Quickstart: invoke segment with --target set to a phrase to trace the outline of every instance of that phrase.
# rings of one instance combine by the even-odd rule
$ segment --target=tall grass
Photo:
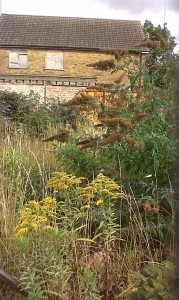
[[[5,264],[7,269],[12,268],[12,266],[16,264],[11,237],[16,224],[17,214],[17,209],[22,208],[25,202],[33,198],[45,197],[45,192],[44,185],[50,176],[51,172],[57,169],[57,163],[51,153],[44,151],[44,146],[39,140],[35,139],[31,140],[26,131],[15,124],[8,124],[1,123],[0,144],[0,163],[1,167],[0,188],[1,233],[1,241],[0,243],[2,264]]]

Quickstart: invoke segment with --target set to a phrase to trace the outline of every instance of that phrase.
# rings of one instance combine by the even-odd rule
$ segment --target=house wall
[[[64,57],[64,70],[49,70],[45,69],[45,64],[46,50],[32,49],[28,50],[28,69],[9,68],[9,49],[0,49],[0,74],[7,75],[35,75],[39,76],[44,75],[48,76],[75,77],[98,77],[98,82],[107,83],[113,83],[116,78],[118,78],[123,71],[119,70],[118,72],[111,74],[111,71],[102,71],[96,70],[92,67],[88,67],[87,65],[102,60],[111,59],[115,58],[111,55],[107,55],[102,53],[89,51],[81,51],[73,50],[75,51],[67,50],[63,51]],[[68,99],[76,94],[82,87],[73,87],[47,86],[45,92],[47,98],[57,98],[61,101],[70,100]],[[6,83],[0,83],[0,90],[15,90],[16,92],[20,92],[27,93],[31,90],[33,90],[41,95],[42,99],[44,99],[44,86],[26,85]],[[48,50],[48,52],[54,53],[59,52],[56,50]],[[127,79],[123,77],[122,83],[127,83]],[[131,55],[130,58],[135,59],[138,57],[135,55]]]
[[[64,53],[64,70],[49,70],[45,69],[45,58],[46,52],[45,50],[31,49],[28,50],[28,69],[15,69],[9,68],[9,49],[0,49],[0,74],[25,74],[34,75],[32,74],[40,75],[67,76],[71,76],[75,77],[80,76],[84,77],[87,76],[96,76],[99,78],[99,82],[109,83],[111,82],[120,75],[120,71],[115,74],[111,75],[111,71],[102,71],[96,70],[92,67],[89,67],[86,65],[96,62],[100,60],[113,59],[113,56],[95,52],[85,51],[74,51],[66,50],[62,53]],[[58,52],[55,50],[49,50],[52,52]],[[131,57],[135,58],[136,56],[132,55]]]

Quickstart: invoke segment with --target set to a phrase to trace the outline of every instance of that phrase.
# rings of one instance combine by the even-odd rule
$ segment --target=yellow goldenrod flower
[[[27,231],[30,230],[31,232],[39,228],[46,229],[46,225],[48,230],[48,228],[53,228],[52,226],[48,227],[48,225],[53,219],[54,223],[57,217],[56,209],[57,203],[55,198],[47,197],[40,201],[31,200],[27,203],[24,206],[18,213],[19,217],[18,224],[14,230],[18,232],[13,236],[17,237],[23,234]]]
[[[77,187],[76,190],[78,192],[83,191],[85,189],[82,187]]]
[[[118,190],[120,187],[118,184],[114,183],[110,183],[109,185],[108,183],[108,189],[114,189]]]
[[[85,205],[81,207],[80,210],[89,209],[90,207],[90,205]]]
[[[15,230],[20,227],[23,228],[21,227],[28,226],[29,223],[26,218],[25,220],[18,224],[15,228]]]
[[[44,216],[37,216],[37,219],[36,220],[41,223],[47,222],[48,220],[48,218]]]
[[[89,184],[89,186],[87,186],[83,188],[78,188],[82,190],[88,191],[92,190],[92,188]]]
[[[52,178],[50,178],[46,185],[47,189],[49,187],[59,189],[65,189],[65,190],[69,188],[73,185],[81,183],[81,180],[85,178],[81,177],[78,178],[72,175],[68,175],[64,172],[56,172],[52,174]]]
[[[111,192],[110,191],[108,195],[111,196],[112,199],[117,199],[119,197],[119,193],[114,192],[116,193]]]
[[[14,236],[14,237],[18,237],[22,235],[28,231],[28,230],[27,226],[26,228],[23,228],[19,229],[19,230]]]
[[[44,199],[40,201],[40,203],[45,204],[52,205],[56,204],[56,199],[55,198],[47,197],[48,198],[44,198]]]
[[[38,202],[34,200],[30,200],[26,205],[31,206],[38,206],[40,204]]]
[[[90,194],[90,193],[87,194],[83,193],[85,194],[82,193],[78,195],[79,199],[82,200],[86,201],[94,197],[94,194]]]
[[[138,288],[136,287],[134,287],[130,290],[133,292],[138,291]]]
[[[51,227],[53,226],[47,225],[43,227],[41,227],[45,230],[53,230],[55,228]]]
[[[99,192],[104,193],[109,193],[109,190],[106,188],[103,189]]]
[[[102,199],[98,199],[100,200],[97,200],[96,204],[97,206],[103,203],[104,201]]]
[[[38,226],[39,225],[33,222],[29,225],[33,228],[36,229],[37,229]]]

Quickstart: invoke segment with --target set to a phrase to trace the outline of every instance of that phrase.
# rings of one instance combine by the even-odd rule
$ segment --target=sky
[[[1,9],[2,13],[15,14],[24,14],[54,16],[79,17],[98,18],[129,20],[139,20],[143,25],[146,19],[150,20],[156,27],[159,23],[162,27],[164,23],[167,23],[167,27],[175,38],[178,44],[175,48],[175,52],[179,52],[179,0],[108,0],[40,0],[1,0]]]

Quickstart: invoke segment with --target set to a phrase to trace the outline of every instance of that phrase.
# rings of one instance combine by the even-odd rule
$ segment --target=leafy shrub
[[[74,141],[75,140],[69,140],[69,142],[60,146],[56,145],[55,144],[55,148],[57,155],[57,160],[61,162],[61,166],[67,171],[72,173],[78,176],[85,176],[90,178],[95,174],[101,170],[101,166],[100,162],[95,155],[94,151],[91,151],[87,149],[86,151],[81,151],[76,145]]]
[[[5,122],[9,121],[16,122],[16,124],[24,124],[27,129],[28,134],[32,136],[39,136],[47,130],[50,118],[48,107],[40,103],[39,95],[32,92],[27,96],[21,94],[15,93],[17,92],[0,91],[0,113],[1,119],[5,121]]]
[[[146,64],[138,66],[132,58],[118,62],[117,70],[125,70],[128,78],[128,86],[121,84],[113,86],[106,91],[111,92],[111,98],[108,102],[100,101],[96,101],[96,106],[94,110],[98,114],[97,125],[95,119],[93,124],[87,119],[79,125],[79,132],[71,133],[70,139],[67,143],[55,145],[58,160],[63,170],[73,171],[74,174],[78,176],[92,177],[102,170],[110,177],[115,178],[115,180],[128,195],[132,194],[130,203],[133,209],[137,209],[140,213],[135,216],[139,223],[142,221],[142,232],[146,231],[149,239],[153,245],[152,247],[156,249],[160,242],[164,242],[172,233],[167,224],[171,222],[171,218],[173,211],[173,197],[170,179],[171,172],[176,154],[176,140],[173,126],[174,126],[173,102],[170,73],[171,63],[170,58],[163,57],[163,66],[165,70],[165,74],[169,79],[166,89],[155,86],[151,79],[151,75],[146,68]],[[131,215],[128,204],[121,207],[126,213],[115,215],[122,226],[128,227],[128,221]],[[85,112],[85,103],[83,107],[79,107],[81,113]],[[83,128],[87,128],[87,121],[90,129],[88,133]],[[101,89],[105,92],[106,88],[101,85]],[[139,80],[142,73],[142,81]],[[66,106],[71,105],[70,101]],[[145,232],[143,239],[145,240]],[[70,107],[76,107],[76,105]]]
[[[174,267],[172,263],[168,261],[166,261],[161,264],[148,264],[142,268],[139,272],[132,272],[132,278],[131,283],[132,287],[128,289],[128,291],[122,293],[122,295],[118,297],[120,299],[133,300],[131,299],[141,300],[145,299],[154,300],[170,300],[174,299],[171,294],[171,289],[172,283],[174,276]]]
[[[26,99],[24,95],[23,94],[19,94],[15,92],[11,92],[5,91],[6,92],[0,91],[0,110],[1,118],[15,120],[17,120],[20,116],[22,112],[21,110],[22,104],[23,103],[25,102],[24,109],[28,115],[29,110],[29,106],[26,102],[25,99]]]

